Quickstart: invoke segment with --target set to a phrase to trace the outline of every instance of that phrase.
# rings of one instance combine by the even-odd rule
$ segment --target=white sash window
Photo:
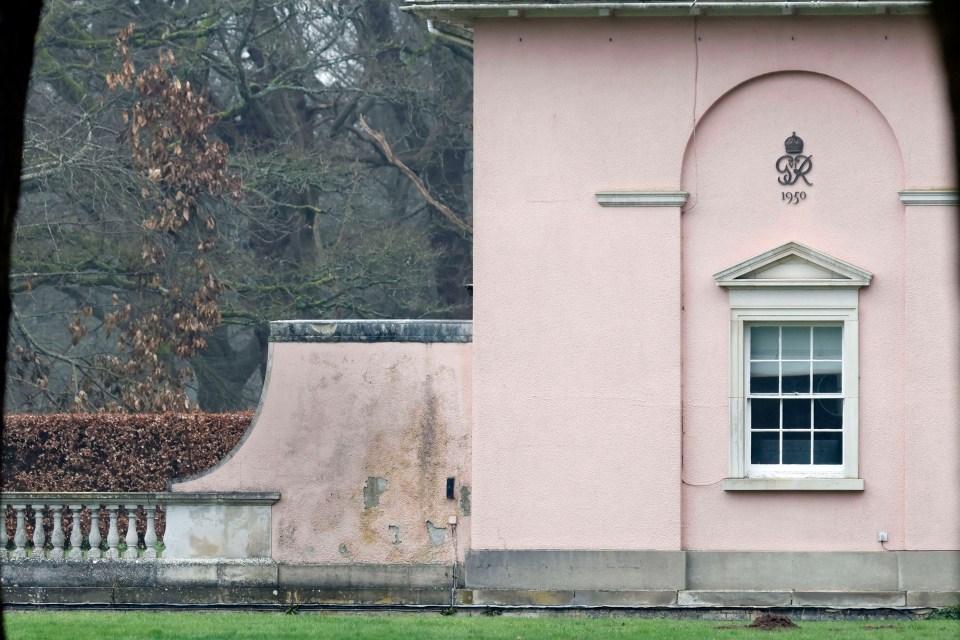
[[[729,289],[730,311],[730,476],[723,486],[729,490],[860,490],[864,485],[858,474],[858,289],[869,283],[872,274],[795,243],[790,243],[715,275],[718,285]]]

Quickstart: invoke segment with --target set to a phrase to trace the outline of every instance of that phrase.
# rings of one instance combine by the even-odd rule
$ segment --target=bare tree
[[[17,228],[12,278],[17,313],[11,337],[8,403],[20,410],[131,407],[161,392],[162,385],[150,383],[134,396],[122,394],[139,376],[106,384],[102,370],[130,360],[130,338],[117,349],[118,324],[125,308],[146,309],[160,296],[169,301],[158,323],[169,324],[178,311],[169,283],[206,273],[213,278],[217,313],[205,319],[188,349],[178,333],[156,338],[151,347],[173,379],[185,370],[184,389],[205,409],[249,407],[265,360],[267,319],[308,317],[470,317],[471,307],[463,287],[471,269],[471,63],[469,51],[431,38],[418,20],[402,15],[392,0],[223,0],[215,3],[167,2],[112,3],[105,0],[53,1],[42,19],[29,109],[22,215]],[[155,183],[147,166],[130,153],[130,120],[137,92],[109,92],[106,74],[115,82],[125,63],[113,56],[117,35],[131,21],[138,25],[125,41],[130,66],[145,70],[164,50],[172,79],[207,101],[205,109],[218,117],[203,134],[228,146],[226,174],[239,176],[244,184],[237,199]],[[172,197],[171,211],[184,215],[177,191],[189,199],[187,226],[167,226],[157,207]],[[198,268],[196,250],[204,228],[193,216],[214,221],[213,239]],[[166,261],[153,267],[144,264],[144,236],[152,233]]]

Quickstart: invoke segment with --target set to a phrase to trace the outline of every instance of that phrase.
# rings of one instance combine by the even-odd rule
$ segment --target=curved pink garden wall
[[[272,324],[268,374],[254,424],[230,457],[206,474],[177,483],[173,491],[276,491],[282,497],[273,507],[272,560],[282,563],[451,563],[454,557],[454,532],[448,524],[449,516],[457,516],[456,541],[461,555],[469,545],[470,431],[472,385],[469,322],[358,321],[298,321]],[[446,478],[456,477],[455,499],[446,499]]]

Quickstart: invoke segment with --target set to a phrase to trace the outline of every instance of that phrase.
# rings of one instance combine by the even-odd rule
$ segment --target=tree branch
[[[372,138],[383,153],[389,163],[398,168],[414,185],[427,201],[445,217],[456,226],[467,233],[472,235],[472,227],[461,219],[452,209],[435,199],[429,192],[421,179],[405,164],[395,156],[384,135],[372,129],[361,115],[357,118],[361,128]]]

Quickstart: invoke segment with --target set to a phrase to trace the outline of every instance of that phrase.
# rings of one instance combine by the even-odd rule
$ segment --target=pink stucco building
[[[270,372],[256,423],[231,459],[174,490],[280,491],[272,522],[273,559],[293,574],[398,565],[426,585],[449,577],[430,568],[460,561],[461,602],[496,604],[723,606],[940,606],[960,602],[960,343],[957,197],[948,108],[935,39],[922,2],[459,2],[412,0],[404,8],[430,20],[435,32],[471,43],[475,58],[475,320],[469,323],[291,323],[274,325]]]

